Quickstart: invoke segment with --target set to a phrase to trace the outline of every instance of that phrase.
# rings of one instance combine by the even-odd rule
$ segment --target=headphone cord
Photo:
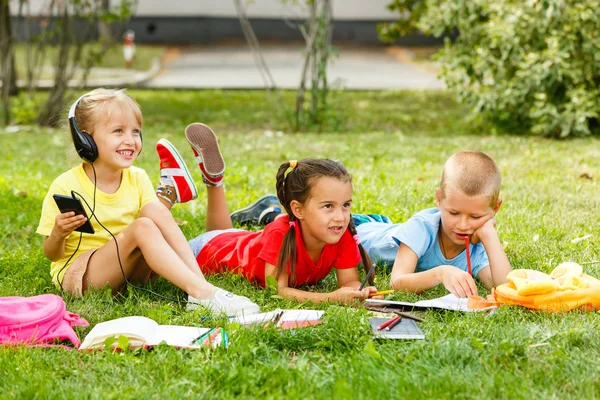
[[[94,176],[93,204],[93,206],[91,209],[89,205],[81,195],[75,191],[71,190],[71,195],[74,199],[76,192],[84,201],[90,210],[92,212],[88,218],[91,224],[91,218],[94,217],[98,218],[95,216],[96,196],[97,185],[96,184],[97,181],[96,172],[92,161],[90,164],[92,168]],[[61,290],[64,291],[62,284],[64,281],[64,275],[62,281],[59,280],[60,274],[67,266],[73,257],[77,252],[79,250],[82,239],[83,232],[80,232],[80,235],[78,243],[74,251],[59,271],[57,275],[57,280],[59,283]]]
[[[125,283],[135,289],[147,292],[163,299],[181,304],[183,301],[171,298],[160,294],[148,289],[132,284],[128,279],[125,273],[120,256],[119,246],[116,238],[110,230],[101,223],[95,214],[96,199],[97,179],[96,172],[93,163],[90,163],[93,171],[94,177],[93,207],[90,207],[89,204],[81,194],[73,190],[71,191],[73,198],[76,193],[91,211],[90,220],[94,218],[97,222],[112,238],[115,244],[117,253],[117,257],[119,264]],[[82,239],[82,234],[81,232],[78,244],[73,253],[59,272],[59,274],[65,269],[69,262],[71,260],[78,250]],[[62,282],[59,282],[62,290]]]

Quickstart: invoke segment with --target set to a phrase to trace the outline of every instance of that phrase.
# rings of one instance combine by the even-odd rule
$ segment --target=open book
[[[238,317],[231,321],[243,325],[247,325],[255,323],[264,323],[262,324],[272,323],[276,326],[282,329],[291,329],[316,325],[324,323],[320,320],[324,312],[319,310],[283,310],[277,309],[273,311],[264,313]]]
[[[217,347],[222,343],[227,344],[227,333],[219,328],[214,330],[206,328],[168,325],[160,325],[150,318],[139,316],[131,316],[103,322],[95,325],[85,338],[79,349],[85,349],[104,348],[106,338],[114,338],[113,348],[117,348],[119,335],[128,338],[129,347],[149,347],[157,345],[163,342],[169,345],[181,348],[201,348],[205,346]]]
[[[488,310],[496,307],[491,307],[479,309],[469,309],[467,305],[469,300],[466,298],[458,298],[452,294],[449,294],[445,296],[428,300],[424,300],[413,303],[385,300],[369,299],[365,300],[365,305],[393,309],[419,310],[436,309],[441,309],[467,312]]]

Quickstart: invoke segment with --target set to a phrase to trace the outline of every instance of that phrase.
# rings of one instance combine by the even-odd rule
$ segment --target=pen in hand
[[[366,284],[369,280],[372,275],[373,275],[376,265],[374,262],[371,267],[361,284],[358,290],[361,291],[363,290]]]

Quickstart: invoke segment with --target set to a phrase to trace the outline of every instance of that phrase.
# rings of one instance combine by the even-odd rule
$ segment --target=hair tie
[[[357,245],[360,245],[361,243],[360,239],[358,235],[354,235],[353,237]]]
[[[292,170],[295,169],[298,163],[297,160],[290,160],[289,163],[290,163],[290,167]]]
[[[296,221],[289,221],[289,225],[290,227],[294,227],[295,229],[296,225]]]

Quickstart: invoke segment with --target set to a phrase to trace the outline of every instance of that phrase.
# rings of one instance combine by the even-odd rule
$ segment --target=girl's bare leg
[[[223,186],[207,186],[207,212],[206,229],[207,231],[228,229],[233,227],[227,203]]]
[[[195,257],[183,233],[175,221],[169,210],[157,202],[153,202],[145,205],[140,212],[140,217],[145,217],[151,219],[159,229],[166,241],[189,269],[203,281],[206,281],[199,267]]]
[[[205,280],[203,276],[194,273],[183,261],[167,241],[158,226],[150,218],[140,217],[116,237],[123,271],[119,265],[115,243],[111,240],[95,252],[90,259],[87,271],[84,276],[83,290],[86,291],[88,287],[99,288],[107,284],[116,292],[125,282],[124,276],[129,278],[143,259],[147,264],[149,268],[192,296],[197,299],[211,299],[214,295],[216,288]]]

